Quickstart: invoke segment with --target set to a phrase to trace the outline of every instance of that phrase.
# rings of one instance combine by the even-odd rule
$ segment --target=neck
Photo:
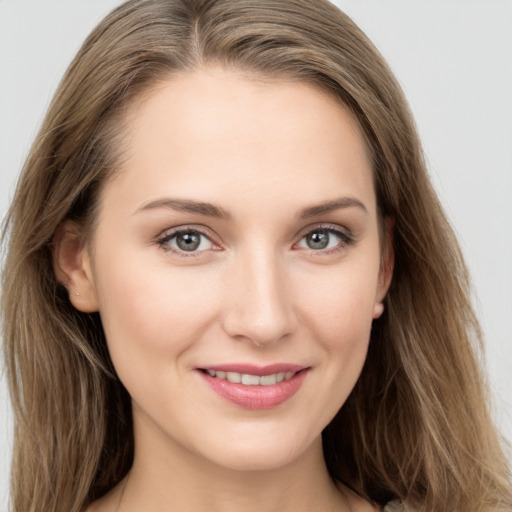
[[[349,510],[350,496],[342,493],[331,480],[324,462],[321,439],[316,439],[300,456],[289,463],[263,470],[227,468],[219,465],[199,455],[157,432],[137,438],[137,427],[135,431],[136,449],[134,463],[127,480],[118,487],[116,499],[119,505],[119,512],[133,512],[139,510],[150,512],[161,512],[171,510],[179,510],[184,512],[202,510],[229,512],[259,512],[340,511]]]

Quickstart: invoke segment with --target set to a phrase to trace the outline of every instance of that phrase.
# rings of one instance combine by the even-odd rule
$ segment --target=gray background
[[[481,319],[486,338],[488,367],[493,395],[493,409],[498,423],[508,439],[512,440],[512,69],[512,0],[338,0],[338,4],[363,28],[388,60],[399,79],[412,106],[425,147],[433,181],[459,237],[473,277],[475,292],[475,305]],[[18,172],[53,92],[67,65],[90,30],[111,8],[121,3],[117,0],[0,0],[0,216],[5,213]],[[0,381],[0,511],[6,507],[12,425],[4,377]]]

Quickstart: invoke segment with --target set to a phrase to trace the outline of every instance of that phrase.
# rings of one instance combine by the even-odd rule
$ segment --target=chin
[[[318,440],[293,439],[289,432],[282,432],[267,438],[261,436],[257,438],[230,438],[228,443],[217,444],[214,450],[202,450],[202,456],[209,459],[213,463],[228,470],[239,471],[270,471],[279,469],[296,462],[306,456],[318,442],[320,446],[319,452],[321,453],[321,439],[319,435]]]

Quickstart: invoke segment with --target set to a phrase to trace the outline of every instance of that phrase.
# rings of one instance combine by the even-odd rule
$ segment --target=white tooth
[[[260,379],[260,384],[263,385],[275,385],[276,383],[276,374],[271,374],[273,375],[261,376]]]
[[[213,370],[207,370],[207,372],[211,377],[215,377],[216,376],[216,372]]]
[[[240,383],[241,381],[241,375],[240,373],[232,372],[227,372],[226,375],[226,377],[229,382],[236,383]]]
[[[277,374],[276,378],[276,382],[278,383],[283,381],[285,377],[285,373],[283,372],[281,372]]]
[[[241,377],[241,383],[245,385],[259,385],[260,383],[260,377],[258,376],[247,374],[242,374]]]
[[[216,373],[216,377],[221,379],[225,379],[226,377],[226,372],[222,371],[217,371]]]
[[[289,380],[290,379],[294,376],[295,372],[286,372],[285,375],[285,380]]]

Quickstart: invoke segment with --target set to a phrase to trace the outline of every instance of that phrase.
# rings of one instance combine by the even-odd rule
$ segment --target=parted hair
[[[134,451],[130,399],[111,363],[99,315],[81,313],[71,306],[66,288],[56,280],[52,262],[52,244],[56,231],[65,219],[74,220],[86,236],[94,226],[98,195],[123,158],[123,130],[131,103],[164,79],[205,66],[214,65],[267,77],[307,82],[328,91],[351,110],[362,129],[372,160],[379,216],[394,221],[395,268],[384,315],[373,324],[367,359],[357,384],[343,407],[323,432],[324,455],[330,475],[373,502],[383,504],[397,497],[420,512],[470,512],[512,509],[510,472],[500,439],[489,413],[489,399],[481,366],[481,333],[470,303],[469,279],[459,247],[430,183],[415,126],[400,87],[375,47],[349,18],[326,0],[130,0],[110,13],[88,37],[68,69],[54,97],[24,165],[4,226],[5,261],[2,276],[2,328],[6,368],[15,417],[11,488],[12,512],[77,512],[115,486],[130,469]]]

